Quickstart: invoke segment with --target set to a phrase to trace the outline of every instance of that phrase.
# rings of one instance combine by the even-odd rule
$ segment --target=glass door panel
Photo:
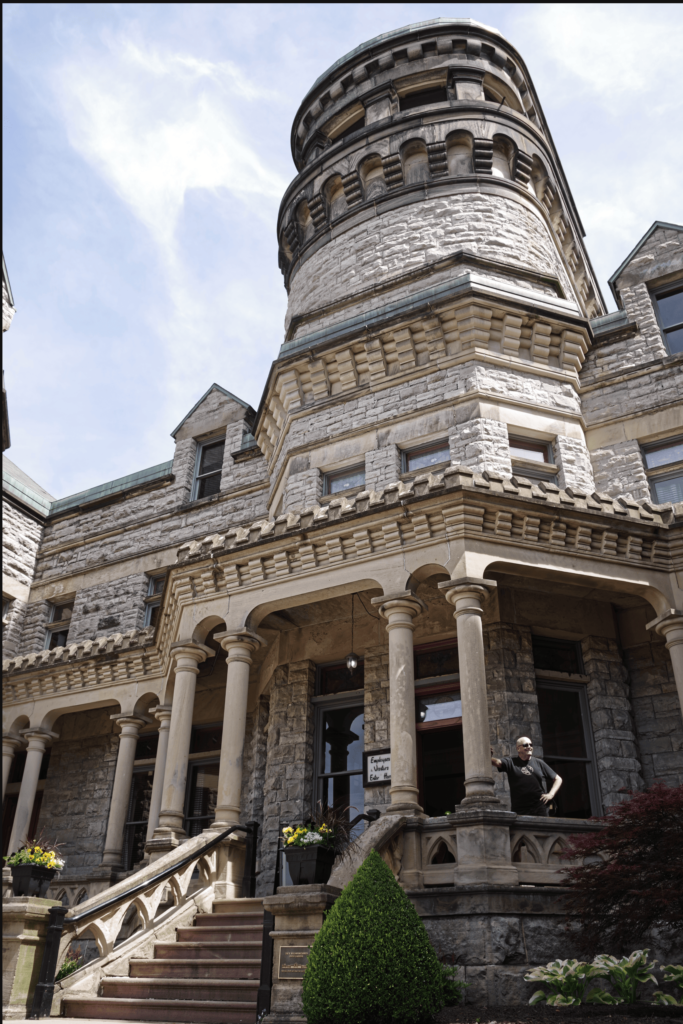
[[[420,801],[427,815],[431,817],[441,816],[446,812],[452,812],[465,796],[464,779],[465,781],[462,725],[447,728],[419,730],[417,734],[418,742],[418,763],[420,794]]]
[[[364,748],[364,705],[320,707],[318,720],[319,740],[317,801],[341,814],[348,820],[364,812],[364,791],[362,783],[362,756]],[[360,824],[358,835],[363,830]]]
[[[188,837],[192,837],[199,834],[214,821],[217,798],[219,766],[219,760],[208,762],[190,764],[190,772],[185,827]]]

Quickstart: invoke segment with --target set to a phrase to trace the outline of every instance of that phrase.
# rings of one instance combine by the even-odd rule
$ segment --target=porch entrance
[[[465,777],[462,726],[462,708],[460,696],[457,647],[451,639],[445,642],[415,647],[416,719],[419,801],[428,817],[436,817],[453,812],[465,795],[464,781]]]

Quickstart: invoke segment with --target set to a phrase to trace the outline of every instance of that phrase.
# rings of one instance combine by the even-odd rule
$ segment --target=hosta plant
[[[619,1001],[631,1004],[636,1002],[636,986],[650,981],[658,984],[652,971],[656,965],[656,961],[649,961],[648,957],[649,949],[634,951],[629,957],[623,957],[619,961],[616,957],[604,954],[596,956],[592,963],[605,968],[609,975],[610,981],[618,993]]]
[[[683,965],[670,965],[662,967],[664,982],[675,982],[677,987],[683,990]],[[679,1000],[673,994],[664,993],[660,991],[655,994],[653,1002],[660,1005],[683,1006],[683,994]]]
[[[544,967],[537,967],[525,975],[525,980],[531,982],[540,982],[549,986],[553,990],[549,993],[542,989],[537,990],[528,1002],[532,1005],[545,1001],[552,1006],[568,1006],[583,1003],[599,1003],[613,1005],[622,1001],[596,986],[586,993],[586,987],[591,980],[605,977],[609,974],[605,967],[570,959],[562,960],[557,959]]]

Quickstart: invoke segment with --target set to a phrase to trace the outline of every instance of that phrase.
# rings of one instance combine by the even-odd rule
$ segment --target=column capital
[[[27,741],[29,750],[34,749],[40,749],[44,752],[51,743],[53,741],[59,738],[58,734],[49,730],[37,727],[33,728],[29,727],[20,731],[22,736]]]
[[[3,734],[2,739],[3,749],[17,751],[25,746],[25,741],[21,736],[8,732]]]
[[[149,709],[151,714],[160,722],[160,728],[163,727],[163,722],[170,722],[172,714],[172,705],[158,705]]]
[[[438,583],[438,589],[442,591],[446,599],[454,608],[454,616],[456,617],[463,612],[482,614],[483,604],[489,594],[498,587],[496,581],[476,578],[462,577],[462,578],[445,581]]]
[[[653,620],[646,624],[646,629],[652,630],[665,637],[667,649],[683,643],[683,611],[678,609],[668,609],[667,611]]]
[[[251,656],[261,647],[266,646],[266,641],[259,635],[245,628],[244,629],[230,630],[214,634],[214,639],[219,642],[222,648],[228,654],[227,662],[239,660],[246,661],[251,665]]]
[[[410,590],[400,592],[394,593],[371,599],[371,603],[377,608],[381,617],[387,620],[387,631],[397,624],[407,628],[414,629],[413,619],[426,610],[427,605]]]
[[[175,642],[171,646],[171,656],[174,662],[175,671],[181,670],[197,674],[199,670],[198,666],[209,657],[216,653],[206,645],[191,640]]]
[[[136,715],[117,714],[110,715],[110,719],[121,728],[121,733],[125,735],[136,735],[144,725],[150,724],[151,720],[149,716],[143,715],[136,716]]]

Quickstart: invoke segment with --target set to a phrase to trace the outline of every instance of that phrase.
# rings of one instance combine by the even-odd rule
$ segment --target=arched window
[[[360,171],[361,179],[363,187],[364,199],[369,200],[386,193],[387,189],[382,162],[380,156],[374,155],[364,160],[361,166]]]
[[[429,180],[429,166],[427,150],[425,143],[419,140],[415,140],[406,144],[402,152],[405,184],[410,184],[417,183]]]
[[[334,221],[347,212],[348,206],[342,183],[342,179],[340,175],[336,175],[327,181],[324,187],[324,193],[328,207],[330,221]]]
[[[492,175],[495,177],[511,180],[515,153],[514,146],[510,140],[504,136],[500,135],[496,135],[493,140]]]
[[[298,205],[296,213],[301,243],[304,244],[314,235],[315,231],[314,225],[307,202],[304,200]]]
[[[467,132],[457,132],[448,136],[446,141],[447,147],[448,176],[473,175],[472,142],[472,136]]]

